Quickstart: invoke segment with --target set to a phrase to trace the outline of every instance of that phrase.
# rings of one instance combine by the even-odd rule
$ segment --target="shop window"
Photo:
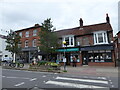
[[[107,33],[104,31],[100,31],[102,32],[94,32],[94,44],[108,44],[108,40]]]
[[[77,60],[77,62],[80,62],[80,59],[78,54],[76,53],[72,54],[70,56],[70,62],[73,62],[73,56],[74,58],[74,55]]]
[[[105,50],[101,50],[99,51],[88,51],[88,56],[89,62],[112,62],[112,54],[110,50],[106,51]]]

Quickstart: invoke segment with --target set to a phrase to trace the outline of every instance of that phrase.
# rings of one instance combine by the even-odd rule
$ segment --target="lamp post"
[[[65,49],[66,41],[63,41],[64,47],[64,60],[63,58],[64,66],[64,72],[66,69],[66,62],[65,53]]]

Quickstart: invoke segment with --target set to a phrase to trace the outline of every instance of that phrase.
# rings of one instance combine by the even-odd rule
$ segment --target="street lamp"
[[[66,41],[63,41],[64,47],[64,60],[63,58],[64,66],[64,72],[66,69],[66,62],[65,53],[65,49]]]

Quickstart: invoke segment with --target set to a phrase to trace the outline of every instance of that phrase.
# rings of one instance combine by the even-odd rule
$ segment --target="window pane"
[[[98,33],[98,43],[103,43],[103,38],[102,33]]]
[[[73,45],[73,37],[71,37],[71,45]]]
[[[69,45],[69,37],[65,37],[66,44]]]
[[[21,33],[20,31],[19,36],[22,37],[22,32]]]
[[[26,40],[25,43],[25,47],[28,47],[28,40]]]
[[[95,41],[97,44],[97,37],[95,33]]]
[[[32,43],[33,43],[33,47],[36,47],[36,39],[34,39]]]
[[[104,42],[106,42],[106,34],[104,32]]]
[[[29,37],[29,31],[26,32],[26,37]]]
[[[34,30],[33,32],[33,36],[36,36],[37,34],[37,30]]]

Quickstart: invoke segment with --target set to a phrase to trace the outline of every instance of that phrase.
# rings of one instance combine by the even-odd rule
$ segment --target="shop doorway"
[[[82,54],[82,65],[88,65],[88,52],[86,51],[85,50]]]

